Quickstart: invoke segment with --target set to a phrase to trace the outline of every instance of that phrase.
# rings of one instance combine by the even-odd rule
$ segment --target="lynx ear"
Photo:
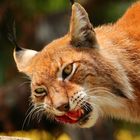
[[[97,46],[96,43],[97,45],[94,29],[93,31],[93,27],[89,20],[88,14],[87,13],[83,7],[79,4],[78,3],[74,3],[72,6],[72,13],[70,27],[71,43],[76,47],[93,47]]]
[[[21,48],[17,47],[19,48],[16,47],[14,50],[14,57],[17,67],[20,72],[25,72],[27,67],[28,67],[29,64],[31,59],[37,54],[37,51],[27,49]]]

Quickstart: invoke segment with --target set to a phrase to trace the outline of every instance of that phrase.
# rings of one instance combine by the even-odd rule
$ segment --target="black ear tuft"
[[[18,51],[24,50],[20,47],[19,46],[17,42],[16,35],[15,21],[13,19],[13,22],[11,28],[8,24],[8,38],[11,43],[15,46],[15,50]]]
[[[70,0],[71,5],[73,5],[75,1],[74,0]]]

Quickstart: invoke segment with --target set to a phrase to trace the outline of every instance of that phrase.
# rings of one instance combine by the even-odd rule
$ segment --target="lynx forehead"
[[[99,117],[104,117],[105,116],[118,118],[136,122],[140,122],[140,63],[140,2],[138,2],[129,8],[122,18],[119,19],[116,23],[109,25],[105,25],[95,28],[91,24],[86,11],[80,4],[76,3],[72,4],[72,12],[69,32],[63,37],[52,42],[44,47],[44,49],[38,52],[37,51],[20,48],[15,42],[16,47],[14,51],[14,57],[18,70],[29,76],[31,80],[32,101],[37,112],[45,113],[50,118],[63,123],[67,123],[81,127],[90,127],[95,124]]]

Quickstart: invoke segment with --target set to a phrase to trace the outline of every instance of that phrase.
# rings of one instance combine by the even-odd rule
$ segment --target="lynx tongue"
[[[80,108],[79,110],[74,111],[70,111],[65,114],[62,116],[56,116],[56,120],[63,123],[68,123],[73,124],[77,122],[78,122],[79,118],[82,116],[83,112]]]

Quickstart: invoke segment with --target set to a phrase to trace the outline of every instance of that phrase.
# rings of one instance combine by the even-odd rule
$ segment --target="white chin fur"
[[[91,111],[90,116],[88,120],[83,124],[80,124],[79,122],[78,126],[82,128],[89,128],[95,125],[95,124],[97,120],[99,115],[97,110],[94,108],[92,112]]]

